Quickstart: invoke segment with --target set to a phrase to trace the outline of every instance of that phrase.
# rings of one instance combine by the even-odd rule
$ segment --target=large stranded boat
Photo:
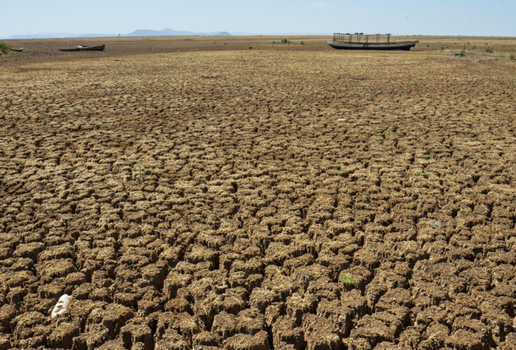
[[[373,34],[353,33],[355,34],[347,33],[333,33],[333,41],[327,41],[326,43],[335,49],[358,50],[409,50],[416,45],[420,41],[390,42],[391,34]]]

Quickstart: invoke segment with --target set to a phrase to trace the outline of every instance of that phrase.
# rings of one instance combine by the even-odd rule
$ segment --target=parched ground
[[[510,349],[516,342],[516,62],[508,57],[516,48],[516,39],[472,38],[421,38],[417,49],[409,52],[344,52],[325,47],[324,38],[295,38],[292,45],[271,44],[281,38],[251,38],[109,39],[105,53],[60,53],[57,49],[64,41],[25,41],[25,53],[0,58],[0,350],[13,348],[267,350],[421,349]],[[74,298],[69,312],[53,321],[49,316],[60,295],[67,293]],[[466,44],[466,58],[454,56]],[[495,53],[486,53],[484,47],[492,46]]]

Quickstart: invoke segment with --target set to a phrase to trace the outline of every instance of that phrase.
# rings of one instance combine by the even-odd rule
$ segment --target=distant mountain
[[[81,34],[59,33],[43,33],[28,35],[18,35],[12,36],[8,39],[31,39],[54,38],[75,38],[98,37],[112,37],[125,36],[123,37],[131,36],[135,37],[144,36],[189,36],[193,35],[206,36],[230,36],[229,32],[204,32],[182,31],[178,31],[171,29],[167,28],[160,31],[155,30],[143,29],[139,29],[127,34]]]

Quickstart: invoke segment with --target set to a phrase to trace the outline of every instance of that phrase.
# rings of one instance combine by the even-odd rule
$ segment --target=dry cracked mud
[[[516,341],[516,63],[507,57],[516,50],[516,40],[502,40],[492,55],[471,49],[463,59],[454,55],[453,39],[421,38],[419,46],[412,52],[343,52],[325,47],[323,37],[295,38],[292,45],[272,44],[273,38],[195,38],[109,41],[105,53],[61,53],[47,47],[58,47],[63,41],[32,41],[23,54],[0,58],[0,308],[0,350],[13,348],[231,350],[458,349],[510,349]],[[49,314],[60,296],[66,292],[74,298],[69,312],[53,321]],[[486,39],[469,38],[481,48]]]

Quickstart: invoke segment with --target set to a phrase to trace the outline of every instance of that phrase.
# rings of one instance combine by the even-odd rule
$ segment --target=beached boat
[[[11,51],[18,52],[23,52],[23,48],[10,48]]]
[[[59,50],[64,52],[79,51],[102,51],[105,49],[105,45],[93,46],[78,45],[77,47],[71,48],[60,48]]]
[[[326,43],[330,46],[336,49],[355,50],[409,50],[416,45],[419,41],[390,42],[391,34],[370,34],[356,33],[352,34],[348,33],[333,33],[333,41],[327,41]]]

